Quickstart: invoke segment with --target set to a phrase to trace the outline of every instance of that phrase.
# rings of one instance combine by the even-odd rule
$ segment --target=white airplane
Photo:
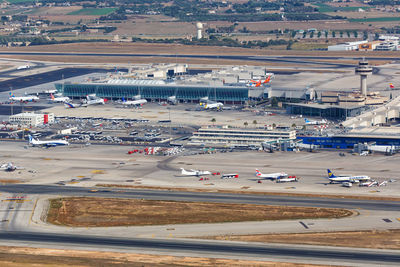
[[[29,144],[33,146],[51,147],[60,146],[69,145],[69,142],[65,140],[59,140],[41,141],[34,138],[30,135],[28,136],[29,140]]]
[[[271,180],[284,178],[288,177],[288,174],[282,172],[280,173],[273,173],[265,174],[261,173],[258,169],[256,169],[256,173],[255,175],[259,178],[271,179]]]
[[[312,121],[306,118],[305,119],[305,123],[308,125],[318,125],[327,124],[327,121],[324,119],[317,121],[319,120],[312,120]]]
[[[11,172],[16,170],[19,169],[25,169],[23,168],[15,165],[11,162],[3,164],[0,166],[0,170],[3,170],[7,172]]]
[[[50,100],[51,101],[55,103],[59,103],[70,102],[70,98],[68,97],[55,97],[51,92],[50,97],[51,97]]]
[[[280,178],[276,179],[276,183],[292,182],[298,182],[298,178],[295,176],[289,176],[286,178]]]
[[[188,171],[182,168],[180,168],[181,170],[181,174],[187,176],[198,176],[207,175],[211,175],[211,172],[209,171],[193,170]]]
[[[122,97],[122,101],[121,103],[126,106],[141,106],[146,103],[147,103],[147,100],[145,99],[139,99],[141,98],[132,100],[126,100],[123,98]]]
[[[39,97],[31,95],[24,96],[18,97],[17,98],[14,94],[10,92],[10,94],[9,92],[10,97],[9,99],[13,101],[30,102],[34,101],[38,101],[39,99]]]
[[[30,65],[21,65],[23,66],[19,66],[18,65],[17,70],[28,69],[30,68]]]
[[[371,180],[371,178],[370,177],[365,175],[357,176],[335,176],[328,168],[327,170],[328,174],[328,178],[330,181],[330,183],[336,183],[334,182],[341,183],[347,182],[352,183],[359,183],[360,181],[363,182]]]
[[[98,97],[94,94],[91,94],[86,96],[86,100],[84,100],[82,101],[83,105],[95,105],[100,104],[104,105],[107,100],[108,99],[105,99]]]
[[[206,103],[204,106],[205,109],[222,109],[223,105],[224,107],[223,103],[219,102],[213,102],[211,103]]]
[[[178,102],[175,95],[173,96],[171,96],[167,98],[167,102],[171,104],[172,105],[176,105]]]

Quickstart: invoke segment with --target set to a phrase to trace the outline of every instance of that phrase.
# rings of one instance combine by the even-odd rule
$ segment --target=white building
[[[332,46],[328,46],[328,51],[349,51],[358,50],[359,45],[362,44],[369,42],[366,40],[361,40],[363,41],[348,42],[341,44],[334,45]]]
[[[35,113],[22,113],[14,115],[13,115],[9,117],[9,121],[10,123],[19,125],[24,126],[37,126],[45,124],[53,123],[54,121],[54,114],[52,113],[39,113],[41,114]]]
[[[254,129],[232,128],[201,128],[197,131],[193,133],[193,135],[190,139],[191,143],[197,144],[214,145],[260,145],[264,142],[282,140],[292,140],[296,139],[296,131],[292,130],[287,131],[283,130],[274,130]]]

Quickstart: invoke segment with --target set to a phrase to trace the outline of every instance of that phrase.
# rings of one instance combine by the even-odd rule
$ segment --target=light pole
[[[169,107],[167,107],[167,108],[169,112],[169,132],[170,138],[172,138],[172,134],[171,121],[171,111],[170,113],[171,108]]]

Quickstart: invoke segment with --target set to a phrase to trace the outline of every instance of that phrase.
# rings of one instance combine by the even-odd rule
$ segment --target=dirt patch
[[[363,248],[384,249],[400,249],[400,229],[392,230],[379,231],[375,230],[369,231],[334,232],[322,233],[307,233],[285,234],[252,235],[236,236],[224,236],[210,237],[209,239],[238,241],[274,243],[297,244],[318,245],[329,246],[339,246]]]
[[[6,179],[0,179],[0,183],[3,184],[14,184],[21,183],[21,182],[20,180]]]
[[[51,266],[64,267],[69,266],[91,266],[96,267],[100,266],[121,267],[151,267],[180,266],[201,266],[205,267],[210,266],[273,266],[298,267],[325,266],[328,265],[295,264],[297,263],[282,263],[258,261],[235,260],[194,257],[182,257],[163,255],[153,255],[126,253],[84,251],[37,248],[15,247],[0,247],[0,266],[7,266],[15,267],[26,266],[26,267]]]
[[[215,223],[249,221],[277,220],[296,219],[323,218],[339,218],[353,215],[352,211],[341,209],[277,206],[242,204],[210,203],[192,202],[184,202],[149,200],[101,198],[79,197],[72,197],[70,198],[59,198],[50,200],[50,207],[47,220],[49,223],[74,227],[92,227],[125,226],[161,225],[172,224],[199,223]]]
[[[105,187],[128,188],[144,189],[161,190],[176,191],[191,192],[212,192],[225,193],[244,194],[267,195],[292,196],[310,197],[333,198],[355,199],[368,200],[394,201],[400,201],[400,198],[392,197],[372,197],[368,196],[346,195],[317,194],[295,193],[287,193],[269,192],[251,191],[227,190],[211,189],[189,188],[167,187],[138,186],[130,185],[108,184],[96,184],[96,186],[101,187]]]

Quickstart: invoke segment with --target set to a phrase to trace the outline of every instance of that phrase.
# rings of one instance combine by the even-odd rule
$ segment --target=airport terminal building
[[[259,89],[250,88],[245,86],[212,86],[205,84],[187,84],[165,83],[158,83],[151,81],[141,83],[134,80],[128,81],[124,83],[120,82],[94,83],[72,84],[55,84],[56,89],[65,96],[72,98],[82,98],[90,94],[95,94],[99,97],[111,99],[120,99],[122,98],[129,99],[137,95],[149,101],[160,101],[167,100],[170,96],[175,96],[178,101],[198,102],[202,98],[207,97],[212,100],[230,104],[243,104],[250,98],[257,98],[263,96],[263,88]]]
[[[243,146],[254,145],[259,146],[265,142],[276,142],[279,140],[296,140],[296,131],[292,130],[271,130],[259,129],[227,128],[223,128],[209,127],[207,128],[200,128],[198,131],[194,132],[192,137],[190,138],[191,144],[202,144],[211,146],[216,145]]]

